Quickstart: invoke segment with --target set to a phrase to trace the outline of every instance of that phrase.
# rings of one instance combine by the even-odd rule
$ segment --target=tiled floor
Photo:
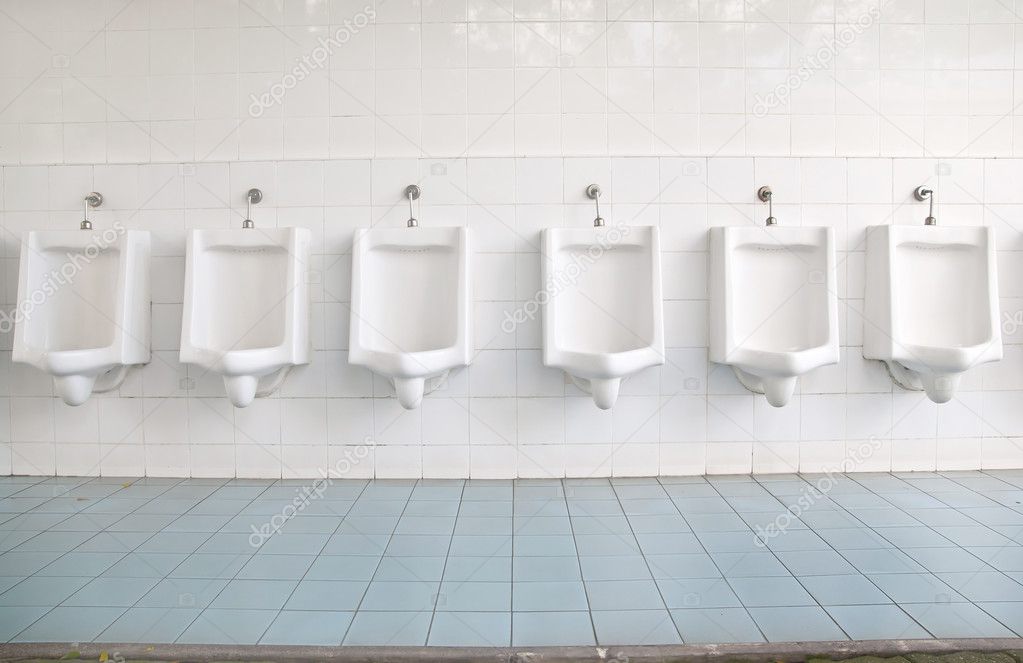
[[[642,644],[905,638],[1014,637],[1023,631],[1023,480],[1023,470],[991,472],[644,479],[480,481],[336,481],[332,483],[194,479],[0,478],[0,641],[77,641],[252,644],[471,645]]]

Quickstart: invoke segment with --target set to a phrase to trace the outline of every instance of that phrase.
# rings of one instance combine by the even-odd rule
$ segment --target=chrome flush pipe
[[[255,228],[254,223],[251,219],[251,206],[261,202],[263,196],[262,191],[256,188],[251,188],[246,195],[246,213],[242,228],[249,229]]]
[[[405,189],[404,193],[408,200],[409,206],[409,218],[407,222],[407,228],[413,228],[418,227],[419,223],[417,219],[414,216],[413,201],[419,199],[421,195],[421,190],[419,186],[415,185],[408,185]]]
[[[594,227],[601,227],[605,225],[605,220],[601,217],[599,207],[599,198],[602,192],[598,184],[590,184],[586,189],[585,194],[586,192],[587,197],[595,202],[596,216],[594,220]]]
[[[919,186],[914,191],[914,197],[919,201],[927,200],[929,203],[929,210],[928,215],[925,220],[925,225],[936,225],[936,219],[934,215],[934,191],[931,189],[924,186]]]
[[[767,203],[768,207],[768,217],[766,220],[766,226],[777,225],[777,220],[773,215],[773,192],[769,186],[761,186],[757,192],[757,196],[760,201]]]
[[[84,210],[83,219],[80,225],[80,230],[91,230],[93,226],[91,221],[89,219],[89,212],[90,208],[97,208],[102,204],[103,200],[102,195],[96,192],[92,192],[83,198],[83,206]]]

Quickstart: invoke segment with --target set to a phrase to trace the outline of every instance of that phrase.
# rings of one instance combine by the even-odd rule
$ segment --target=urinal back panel
[[[205,339],[206,347],[242,350],[279,346],[284,342],[289,258],[285,248],[278,246],[251,248],[217,246],[209,248],[198,257],[197,271],[208,286],[203,288],[196,300],[196,315],[192,321],[202,327],[194,330],[196,337]]]
[[[284,353],[280,358],[284,363],[302,363],[308,360],[308,286],[304,276],[309,250],[309,230],[301,228],[197,230],[189,234],[182,334],[182,357],[184,361],[197,361],[196,351],[235,352],[272,348]]]
[[[726,363],[731,352],[737,345],[749,350],[771,352],[797,352],[837,343],[837,303],[832,301],[835,284],[832,230],[825,227],[717,227],[711,229],[710,283],[711,299],[711,359]]]
[[[121,231],[112,239],[108,228],[104,231],[34,231],[27,233],[19,268],[19,301],[30,309],[17,326],[15,341],[16,360],[23,360],[28,347],[40,352],[56,352],[101,349],[111,349],[113,362],[140,363],[149,360],[149,234],[144,231]],[[130,273],[131,283],[126,282]]]
[[[737,247],[734,257],[733,294],[734,334],[749,349],[772,351],[797,351],[820,346],[828,341],[828,291],[823,276],[827,267],[825,246],[787,246],[763,243],[747,243]]]
[[[943,348],[989,346],[984,357],[1000,353],[1000,339],[996,255],[993,229],[989,227],[913,226],[884,225],[867,227],[867,240],[864,315],[864,354],[866,358],[889,360],[900,354],[901,345]]]
[[[953,244],[940,246],[905,241],[896,246],[895,279],[899,289],[899,306],[895,311],[904,341],[916,345],[943,347],[971,346],[986,342],[991,336],[991,320],[988,309],[987,292],[987,271],[984,248],[976,245]]]
[[[556,347],[561,350],[585,353],[620,353],[651,346],[659,340],[660,308],[660,285],[659,252],[655,229],[636,227],[618,241],[609,242],[601,238],[609,231],[584,229],[547,229],[551,240],[545,280],[553,289],[547,308],[547,323],[551,325]]]
[[[464,228],[364,229],[357,235],[352,284],[353,315],[352,319],[353,349],[388,353],[411,353],[448,349],[464,341],[467,312],[465,274],[467,262],[467,234]]]
[[[120,252],[114,247],[101,252],[87,264],[69,282],[59,286],[33,312],[26,322],[28,336],[42,341],[42,349],[48,351],[77,350],[103,348],[114,344],[117,318],[118,278]],[[70,246],[52,246],[29,258],[28,292],[43,292],[53,282],[52,275],[70,262],[69,255],[83,256]]]

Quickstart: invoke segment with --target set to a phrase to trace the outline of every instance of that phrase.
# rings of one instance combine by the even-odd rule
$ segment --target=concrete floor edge
[[[587,661],[606,663],[610,661],[646,662],[681,661],[777,661],[783,663],[799,663],[810,658],[825,657],[839,660],[862,656],[887,657],[910,653],[945,654],[959,652],[998,652],[1023,650],[1023,638],[966,638],[962,639],[933,639],[689,645],[638,645],[615,647],[448,647],[426,646],[400,647],[233,645],[165,645],[102,643],[22,643],[0,644],[0,660],[58,659],[72,651],[78,651],[81,659],[95,659],[104,651],[113,657],[114,653],[126,660],[179,661],[273,661],[277,663],[332,660],[348,663],[396,663],[426,661],[442,661],[446,663],[489,661],[564,663]]]

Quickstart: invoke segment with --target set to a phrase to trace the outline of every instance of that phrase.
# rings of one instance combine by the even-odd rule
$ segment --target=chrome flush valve
[[[263,195],[260,189],[252,188],[246,193],[246,212],[245,219],[243,222],[243,228],[249,229],[254,228],[254,223],[251,219],[251,205],[261,203]]]
[[[80,225],[80,229],[85,230],[91,230],[93,226],[91,221],[89,219],[89,212],[90,208],[97,208],[102,204],[103,200],[102,195],[96,192],[90,192],[84,199],[84,212],[83,219]]]
[[[920,186],[914,190],[914,197],[919,201],[929,200],[929,213],[925,220],[925,225],[936,225],[936,219],[934,216],[934,192],[932,189]]]
[[[594,201],[596,210],[596,216],[594,220],[594,227],[601,227],[605,225],[605,220],[601,217],[599,209],[599,198],[602,192],[598,184],[590,184],[585,190],[587,197]]]
[[[421,190],[419,186],[415,185],[410,185],[406,187],[404,192],[409,204],[409,218],[407,222],[407,227],[412,228],[418,227],[419,223],[417,219],[414,217],[413,208],[413,201],[419,199],[421,195]]]
[[[769,186],[761,186],[756,193],[759,200],[768,204],[768,217],[766,220],[766,225],[769,226],[776,225],[777,221],[773,214],[773,192]]]

